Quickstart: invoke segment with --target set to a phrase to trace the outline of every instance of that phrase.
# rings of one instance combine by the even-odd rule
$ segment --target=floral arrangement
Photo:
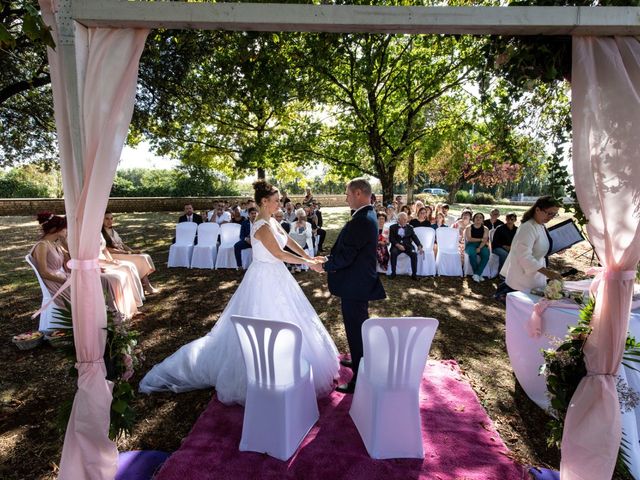
[[[540,374],[545,376],[548,396],[551,404],[549,412],[554,418],[548,422],[549,431],[547,442],[548,446],[554,446],[560,448],[562,438],[564,423],[571,399],[581,380],[587,373],[585,365],[583,348],[592,329],[590,325],[595,306],[595,298],[590,298],[580,312],[580,317],[577,325],[570,326],[564,339],[557,341],[552,349],[542,350],[544,362],[540,369]],[[627,384],[622,378],[618,377],[616,385],[621,408],[623,412],[636,408],[640,403],[640,395]],[[627,337],[623,359],[623,364],[635,369],[629,362],[640,362],[640,344],[632,337]],[[626,439],[623,437],[616,467],[617,478],[631,478],[627,465],[627,455],[625,449]],[[557,287],[552,287],[551,294],[557,294]]]
[[[104,359],[107,372],[106,378],[114,383],[111,408],[109,436],[113,441],[123,435],[131,435],[136,413],[131,405],[135,395],[134,389],[129,382],[138,366],[144,361],[144,357],[138,346],[138,340],[139,332],[129,329],[128,325],[117,316],[107,312],[107,339],[105,348]],[[72,322],[71,307],[69,303],[65,301],[65,308],[55,309],[55,316],[58,325],[68,329],[66,334],[72,338]],[[65,429],[69,419],[72,403],[72,399],[63,406],[58,418],[60,427]],[[77,371],[74,366],[76,362],[75,344],[71,342],[66,348],[67,358],[71,361],[70,372],[71,376],[77,376]]]
[[[560,300],[564,298],[569,298],[581,305],[584,303],[584,295],[582,291],[566,290],[563,280],[550,280],[544,289],[535,288],[531,290],[531,293],[544,297],[549,300]]]

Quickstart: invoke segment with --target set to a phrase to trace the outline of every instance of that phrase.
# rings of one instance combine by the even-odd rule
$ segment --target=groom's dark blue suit
[[[363,354],[363,346],[361,330],[363,322],[369,317],[368,310],[368,301],[387,298],[385,292],[376,269],[376,249],[378,237],[378,223],[372,206],[365,206],[357,211],[342,229],[323,267],[328,273],[328,283],[330,292],[341,298],[342,311],[345,328],[353,365],[354,382],[357,374],[360,360]]]

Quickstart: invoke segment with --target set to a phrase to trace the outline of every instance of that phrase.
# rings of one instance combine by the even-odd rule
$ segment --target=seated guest
[[[423,202],[419,200],[416,200],[416,201],[414,204],[412,209],[414,218],[417,218],[419,210],[425,206]]]
[[[284,219],[284,212],[281,210],[279,210],[275,212],[274,217],[286,233],[290,233],[290,226],[291,224]]]
[[[283,208],[285,206],[287,202],[290,202],[290,200],[284,190],[281,190],[280,192],[281,198],[280,200]]]
[[[503,224],[505,223],[498,219],[500,214],[499,209],[495,208],[490,211],[490,217],[484,221],[484,225],[490,230],[496,229],[496,228]]]
[[[506,280],[499,286],[496,295],[496,299],[503,300],[507,293],[517,290],[528,293],[532,288],[544,288],[548,279],[562,279],[561,274],[551,269],[547,268],[545,259],[552,246],[544,225],[558,214],[560,203],[551,196],[544,196],[538,198],[534,205],[523,214],[520,225],[513,239],[509,253],[500,273]]]
[[[386,209],[387,222],[390,223],[396,223],[397,221],[397,216],[395,207],[391,204],[389,204]]]
[[[418,211],[417,218],[412,219],[409,223],[413,228],[422,227],[431,227],[431,222],[428,216],[428,212],[427,207],[421,207]]]
[[[67,280],[70,274],[66,266],[69,256],[63,245],[67,234],[67,224],[66,217],[55,215],[50,212],[40,212],[37,217],[43,234],[30,251],[35,266],[49,292],[53,296]],[[54,302],[57,307],[64,307],[64,300],[71,302],[70,289],[67,288],[57,296]]]
[[[449,214],[449,212],[450,208],[448,204],[444,203],[441,207],[442,213],[444,214],[445,218],[445,223],[450,226],[452,226],[456,221],[456,217],[453,215]]]
[[[464,241],[464,233],[466,229],[471,223],[472,211],[468,209],[462,210],[461,216],[454,224],[453,222],[452,228],[458,228],[461,240],[461,242]]]
[[[312,231],[311,223],[307,222],[305,210],[301,208],[296,211],[297,220],[291,226],[289,236],[301,247],[310,254],[313,254]],[[299,271],[300,267],[294,266],[294,271]]]
[[[116,260],[124,260],[131,262],[135,265],[144,289],[144,293],[148,295],[157,293],[159,291],[152,286],[148,276],[156,270],[150,255],[143,253],[139,250],[134,250],[124,243],[113,227],[113,214],[107,210],[104,217],[102,231],[102,235],[106,243],[107,248],[112,257]]]
[[[184,204],[184,215],[180,216],[177,223],[190,222],[194,222],[197,224],[201,224],[203,221],[203,217],[196,213],[195,214],[192,204]]]
[[[447,227],[446,221],[444,213],[441,211],[436,214],[436,218],[435,223],[431,224],[432,228],[436,229],[440,227]]]
[[[296,213],[291,202],[287,202],[285,205],[284,216],[285,221],[290,222],[288,223],[293,223],[297,221]]]
[[[381,212],[377,213],[378,227],[378,239],[376,251],[377,262],[380,269],[386,272],[388,268],[389,260],[389,252],[388,248],[389,242],[389,229],[387,225],[387,218],[385,213]]]
[[[243,249],[252,248],[251,243],[250,235],[251,227],[254,222],[258,212],[255,207],[250,207],[248,210],[249,218],[244,221],[241,226],[239,237],[239,241],[234,244],[234,252],[237,265],[238,268],[242,268],[242,264],[241,253]]]
[[[224,206],[222,203],[218,203],[214,212],[210,212],[211,214],[208,221],[221,225],[226,223],[230,223],[231,219],[231,215],[229,211],[224,210]]]
[[[248,199],[246,202],[246,206],[244,210],[241,211],[241,215],[246,219],[249,218],[249,209],[251,208],[255,208],[257,209],[255,202],[253,199]]]
[[[397,195],[399,196],[396,196],[394,201],[395,205],[397,211],[400,212],[402,211],[402,206],[404,205],[403,200],[401,195]]]
[[[105,279],[113,303],[113,307],[125,320],[134,316],[138,313],[138,308],[142,306],[144,299],[144,293],[142,284],[136,267],[134,263],[122,260],[116,260],[112,257],[107,248],[105,238],[100,235],[100,245],[99,264],[101,269],[103,281]]]
[[[405,254],[410,257],[411,263],[412,279],[417,279],[416,273],[417,269],[417,254],[413,246],[414,242],[418,248],[418,252],[422,254],[423,250],[421,243],[414,231],[412,226],[408,224],[408,218],[405,212],[401,212],[398,216],[398,223],[390,226],[389,231],[389,242],[391,246],[390,250],[391,270],[391,279],[395,278],[396,274],[397,259],[400,254]]]
[[[323,251],[323,246],[326,236],[326,230],[323,229],[323,220],[322,213],[320,209],[320,205],[317,201],[312,204],[313,213],[315,214],[317,221],[317,225],[318,229],[317,233],[319,237],[318,252],[317,253]]]
[[[304,207],[305,213],[307,216],[307,222],[311,223],[312,231],[312,237],[313,245],[317,252],[319,252],[321,248],[325,238],[326,232],[318,226],[318,218],[312,204],[311,206]],[[318,236],[318,245],[316,245],[316,236]]]
[[[472,279],[477,282],[483,281],[482,273],[489,260],[490,252],[488,247],[489,239],[489,230],[484,224],[484,215],[478,211],[473,217],[472,223],[465,228],[465,252],[468,254],[473,273]]]
[[[411,209],[409,205],[403,205],[400,210],[400,211],[405,213],[410,220],[411,218]]]
[[[313,196],[310,188],[308,188],[307,187],[305,196],[304,196],[302,204],[305,206],[308,206],[312,204],[315,200]]]
[[[231,213],[231,218],[230,223],[242,224],[245,220],[245,216],[244,218],[242,214],[239,206],[236,206],[232,208]]]
[[[513,212],[511,212],[506,215],[506,223],[497,227],[495,230],[491,244],[492,246],[492,252],[496,254],[499,258],[499,271],[501,270],[508,255],[515,235],[517,231],[515,224],[518,216]]]

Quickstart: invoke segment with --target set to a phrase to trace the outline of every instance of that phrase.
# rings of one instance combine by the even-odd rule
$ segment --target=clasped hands
[[[310,259],[309,258],[306,262],[309,266],[309,268],[319,273],[324,272],[323,266],[321,265],[327,261],[327,257],[323,256],[317,256]]]

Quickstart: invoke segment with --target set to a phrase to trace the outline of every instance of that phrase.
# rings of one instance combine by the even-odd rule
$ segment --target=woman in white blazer
[[[546,267],[545,258],[551,246],[544,225],[558,215],[559,204],[552,196],[543,196],[538,198],[534,205],[523,214],[521,224],[516,233],[512,243],[510,252],[500,273],[505,278],[505,282],[510,291],[519,291],[528,292],[533,288],[545,288],[547,279],[562,279],[561,275],[557,272]]]

